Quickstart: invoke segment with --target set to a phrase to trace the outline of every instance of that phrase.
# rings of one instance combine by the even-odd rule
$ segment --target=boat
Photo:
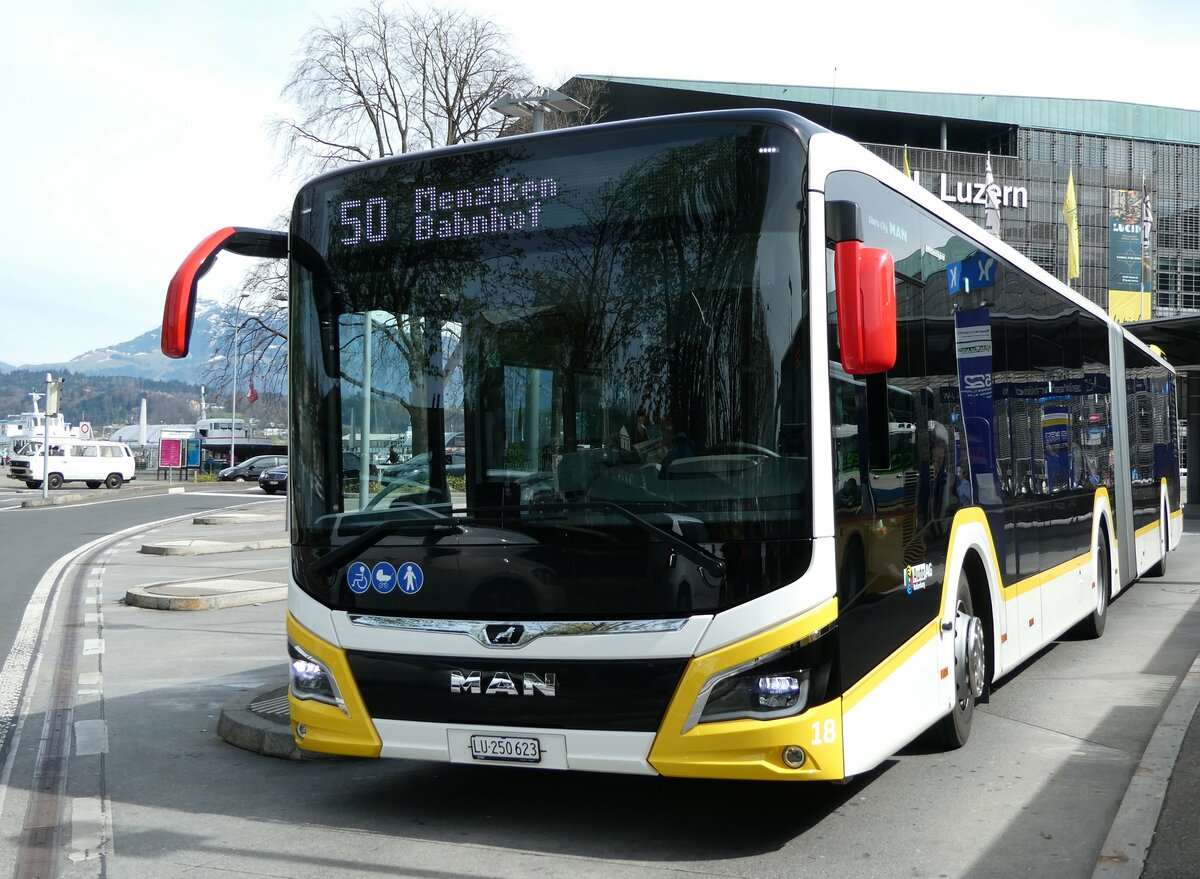
[[[93,439],[91,423],[85,421],[73,426],[68,423],[62,413],[48,414],[41,411],[38,403],[44,395],[35,391],[30,393],[32,400],[32,410],[18,415],[10,416],[0,423],[0,456],[10,455],[29,441],[44,441],[48,427],[51,441],[69,439]]]

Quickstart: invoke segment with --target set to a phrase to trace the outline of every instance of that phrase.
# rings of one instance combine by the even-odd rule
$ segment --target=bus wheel
[[[61,474],[53,473],[48,476],[47,485],[50,490],[55,490],[61,488],[63,481]]]
[[[122,483],[121,475],[114,473],[108,475],[104,483],[108,489],[116,489],[120,487]]]
[[[101,481],[90,480],[85,483],[89,489],[98,489],[102,485]]]
[[[1160,514],[1160,548],[1161,554],[1160,561],[1146,571],[1145,577],[1165,577],[1167,566],[1167,553],[1169,549],[1169,520],[1165,505]]]
[[[984,634],[981,620],[974,615],[969,585],[965,572],[960,572],[954,624],[954,661],[955,701],[950,713],[935,725],[934,734],[937,741],[947,749],[957,749],[966,744],[970,734],[976,702],[984,688],[986,673]]]
[[[1077,630],[1082,637],[1092,639],[1099,638],[1104,632],[1111,589],[1111,566],[1107,541],[1102,532],[1094,552],[1095,566],[1095,586],[1096,592],[1095,605],[1089,617],[1085,619],[1078,625]]]

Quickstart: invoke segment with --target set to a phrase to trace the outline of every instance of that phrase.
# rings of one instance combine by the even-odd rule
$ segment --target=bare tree
[[[278,118],[271,124],[288,160],[295,160],[302,173],[317,173],[341,165],[425,148],[487,138],[499,132],[503,117],[488,108],[503,94],[530,87],[525,67],[507,50],[508,36],[493,22],[457,9],[394,10],[377,0],[370,5],[308,32],[298,62],[282,92],[299,108],[297,118]],[[244,277],[242,290],[248,294],[240,311],[230,312],[213,345],[219,355],[207,366],[207,380],[220,387],[231,379],[235,321],[238,335],[239,373],[259,377],[259,389],[282,389],[286,378],[286,262],[254,262]],[[288,225],[285,214],[275,220],[278,228]]]
[[[303,171],[318,172],[344,164],[426,148],[482,139],[498,134],[503,120],[489,106],[506,93],[530,88],[526,68],[507,49],[508,35],[491,21],[460,10],[437,9],[392,11],[380,0],[307,33],[300,60],[282,93],[298,106],[297,118],[277,118],[272,126],[288,160],[295,160]]]

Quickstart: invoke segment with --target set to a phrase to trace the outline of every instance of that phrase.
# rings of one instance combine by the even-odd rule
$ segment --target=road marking
[[[111,811],[107,800],[99,797],[79,797],[72,800],[71,820],[72,828],[72,851],[66,856],[74,863],[98,859],[112,854]]]
[[[92,638],[84,640],[82,655],[96,655],[104,653],[104,639]]]
[[[108,753],[108,742],[107,725],[105,720],[98,720],[81,720],[75,722],[75,752],[77,756],[87,756]]]
[[[194,512],[135,525],[85,544],[61,557],[48,567],[31,593],[11,647],[0,669],[0,814],[4,813],[10,779],[25,724],[34,703],[37,676],[44,656],[38,648],[53,628],[60,597],[59,576],[79,558],[109,542],[125,541],[114,545],[126,545],[144,534],[194,518]],[[102,830],[98,844],[75,849],[73,855],[83,854],[87,860],[112,854],[112,810],[104,799],[99,800]],[[36,779],[47,762],[62,759],[65,755],[44,753],[44,746],[49,739],[48,729],[61,720],[70,726],[70,705],[43,712],[43,747],[38,750]],[[61,825],[53,815],[26,814],[25,830],[22,834],[22,850],[30,853],[29,845],[37,841],[36,827],[46,827],[48,833]],[[102,682],[100,671],[88,671],[78,675],[77,682],[85,688]],[[35,856],[17,867],[21,874],[40,871],[43,862]],[[91,828],[97,807],[78,801],[87,825]],[[40,792],[49,796],[48,807],[61,796],[61,790],[48,789]],[[86,604],[96,604],[98,596],[79,597],[80,588],[76,585],[76,601],[83,597]],[[66,778],[41,778],[54,789]],[[88,641],[98,646],[97,655],[103,653],[103,638]],[[65,666],[64,657],[58,656],[56,665]]]

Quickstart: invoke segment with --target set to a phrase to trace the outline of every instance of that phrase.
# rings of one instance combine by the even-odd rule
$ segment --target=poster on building
[[[1143,226],[1144,195],[1140,190],[1126,189],[1111,189],[1109,193],[1109,254],[1108,265],[1109,287],[1109,313],[1116,320],[1125,321],[1151,318],[1149,285],[1145,283],[1143,275]]]
[[[182,448],[185,440],[175,438],[160,438],[159,459],[159,466],[166,468],[173,468],[181,466],[182,458]]]

